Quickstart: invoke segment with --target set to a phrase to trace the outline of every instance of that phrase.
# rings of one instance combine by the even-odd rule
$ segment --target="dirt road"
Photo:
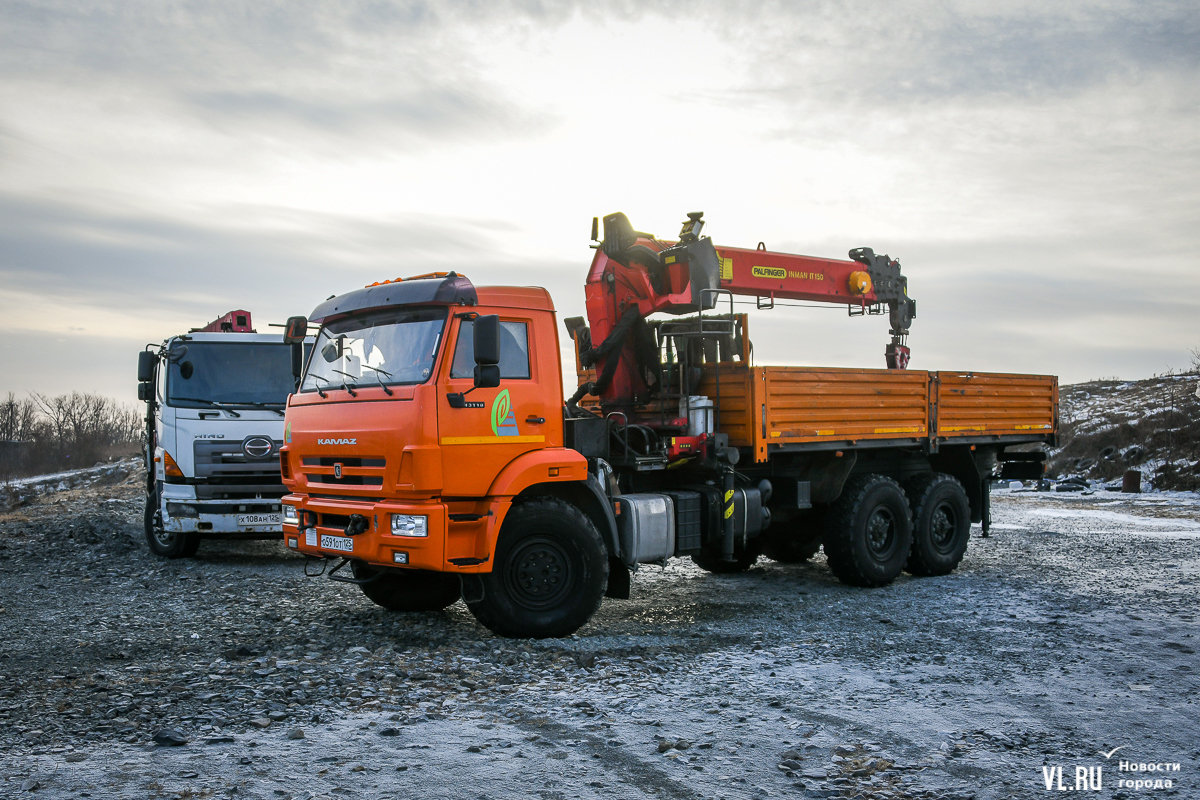
[[[612,601],[575,637],[537,642],[498,639],[477,624],[461,604],[438,614],[388,614],[367,602],[356,588],[303,577],[303,562],[276,543],[204,544],[196,561],[153,560],[141,542],[136,475],[121,485],[58,492],[0,518],[0,796],[52,797],[743,798],[765,797],[1000,798],[1044,796],[1047,782],[1073,790],[1078,770],[1104,787],[1092,795],[1200,797],[1200,719],[1195,586],[1200,568],[1200,499],[1193,495],[1075,495],[996,493],[994,536],[973,539],[961,570],[945,578],[902,578],[888,588],[858,591],[836,583],[821,558],[789,567],[766,560],[737,576],[710,576],[683,559],[638,571],[631,601]],[[1178,772],[1121,773],[1120,761],[1180,765]],[[1118,780],[1170,779],[1172,789],[1125,789]],[[156,746],[150,737],[166,728],[183,734],[183,746]]]

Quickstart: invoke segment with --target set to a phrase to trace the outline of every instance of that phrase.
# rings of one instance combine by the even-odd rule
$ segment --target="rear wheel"
[[[174,559],[194,556],[198,550],[200,539],[199,534],[194,532],[186,533],[166,531],[163,526],[160,497],[156,490],[146,495],[146,504],[144,514],[144,531],[150,550],[158,556]]]
[[[824,546],[830,568],[844,584],[869,587],[885,585],[893,581],[905,567],[912,543],[912,525],[906,496],[896,481],[882,475],[873,474],[857,477],[848,481],[837,501],[831,506],[826,519]]]
[[[513,505],[505,518],[497,544],[492,573],[479,575],[483,586],[483,598],[467,606],[482,624],[501,636],[541,638],[565,636],[580,628],[599,608],[607,586],[609,566],[607,551],[594,525],[578,508],[562,500],[551,497],[535,497]]]
[[[914,528],[912,545],[906,569],[910,574],[922,576],[945,575],[954,570],[961,561],[966,551],[970,534],[970,510],[969,501],[961,484],[950,475],[935,473],[917,478],[906,485],[905,489],[912,507]]]
[[[355,578],[364,579],[379,575],[368,583],[358,584],[364,595],[374,603],[390,611],[403,611],[414,612],[442,610],[456,602],[462,593],[459,576],[423,570],[408,570],[377,568],[360,561],[354,561],[351,566]]]

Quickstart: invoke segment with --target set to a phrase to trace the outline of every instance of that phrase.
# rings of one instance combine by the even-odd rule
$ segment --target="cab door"
[[[473,389],[474,361],[473,332],[473,314],[455,315],[439,378],[438,407],[439,439],[443,463],[443,495],[447,497],[477,497],[485,495],[498,474],[509,463],[523,453],[562,444],[550,441],[553,429],[551,412],[561,415],[561,409],[552,408],[561,391],[543,384],[543,377],[553,379],[557,372],[540,363],[539,355],[549,348],[557,359],[555,342],[539,342],[534,317],[516,312],[500,314],[500,382],[498,387]],[[466,408],[452,408],[447,395],[466,392]]]

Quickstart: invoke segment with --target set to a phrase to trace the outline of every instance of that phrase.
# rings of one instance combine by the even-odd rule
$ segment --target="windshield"
[[[353,317],[324,326],[318,335],[300,390],[306,392],[349,386],[353,388],[380,384],[389,385],[425,383],[431,375],[447,314],[446,308],[424,308],[381,312]]]
[[[170,405],[181,407],[211,407],[214,403],[234,407],[252,407],[257,406],[282,407],[295,385],[291,367],[290,345],[280,343],[237,343],[188,341],[185,345],[176,345],[172,350],[176,355],[168,361],[167,400]]]

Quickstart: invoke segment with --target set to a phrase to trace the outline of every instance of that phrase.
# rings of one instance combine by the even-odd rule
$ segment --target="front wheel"
[[[195,532],[186,533],[166,531],[163,527],[160,496],[156,490],[147,494],[144,516],[144,526],[145,534],[150,550],[156,555],[171,559],[193,557],[199,549],[200,535]]]
[[[935,473],[919,477],[905,486],[913,510],[914,532],[912,545],[906,570],[913,575],[932,576],[948,574],[956,568],[964,556],[970,535],[970,504],[964,489],[954,477],[945,474]]]
[[[390,611],[416,612],[437,611],[447,608],[459,599],[461,592],[460,580],[456,575],[420,570],[378,568],[356,560],[351,565],[355,579],[371,579],[368,583],[359,584],[361,590],[366,597],[376,604]]]
[[[565,501],[551,497],[535,497],[513,505],[505,518],[499,537],[491,573],[479,575],[483,586],[482,600],[468,603],[469,610],[485,627],[502,636],[520,638],[564,637],[585,624],[599,607],[607,586],[609,565],[607,551],[594,525],[580,510]]]
[[[847,482],[840,496],[830,508],[826,518],[824,548],[830,568],[840,581],[850,585],[870,587],[886,585],[894,580],[905,567],[912,544],[912,526],[907,498],[896,481],[883,475],[874,474],[857,477]]]

